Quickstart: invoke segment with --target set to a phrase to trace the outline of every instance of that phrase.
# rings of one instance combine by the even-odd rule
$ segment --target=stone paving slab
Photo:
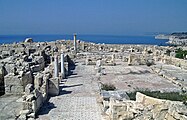
[[[66,79],[63,79],[62,83],[60,85],[61,90],[60,95],[55,97],[51,97],[48,103],[49,104],[44,105],[39,114],[38,120],[101,120],[101,111],[99,106],[97,102],[97,96],[99,92],[99,87],[97,81],[94,81],[95,74],[93,66],[87,66],[80,64],[82,63],[77,63],[75,70],[72,70],[73,74]]]
[[[0,120],[9,120],[13,119],[11,120],[15,119],[15,116],[18,115],[19,112],[22,108],[22,103],[16,100],[18,100],[21,96],[19,95],[15,96],[7,95],[3,95],[5,96],[1,96],[0,99]]]
[[[162,71],[166,72],[165,73],[165,74],[169,74],[171,76],[178,78],[176,81],[180,83],[185,87],[187,87],[187,70],[182,69],[179,67],[173,65],[169,65],[161,63],[158,64],[154,66],[158,68],[160,68],[162,65]]]
[[[101,76],[101,81],[104,83],[110,83],[115,85],[117,89],[123,90],[131,92],[136,90],[137,89],[148,89],[152,91],[156,91],[171,92],[177,92],[181,91],[181,88],[176,85],[172,83],[166,79],[160,76],[159,76],[152,71],[150,67],[144,65],[138,66],[129,66],[126,64],[121,63],[114,66],[103,66],[105,71],[106,75]]]
[[[99,120],[101,119],[99,106],[97,105],[96,98],[94,97],[62,97],[60,100],[56,101],[55,100],[55,98],[50,101],[51,102],[55,102],[55,107],[56,105],[57,107],[57,109],[53,109],[49,112],[50,120],[62,119],[63,120],[93,120]]]

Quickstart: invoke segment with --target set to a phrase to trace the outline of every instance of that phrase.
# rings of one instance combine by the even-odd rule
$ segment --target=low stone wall
[[[169,73],[165,70],[162,70],[162,67],[154,66],[151,67],[154,72],[160,76],[163,76],[161,77],[165,78],[173,83],[177,85],[181,88],[182,91],[187,91],[187,87],[185,83],[184,83],[182,79],[180,79]]]
[[[183,69],[187,70],[187,60],[177,58],[168,56],[164,56],[162,59],[162,60],[164,63],[174,65]]]
[[[111,98],[109,102],[109,107],[106,113],[109,115],[112,120],[128,120],[126,119],[135,120],[141,120],[139,119],[145,120],[149,119],[162,120],[186,120],[187,118],[187,106],[186,106],[181,102],[158,99],[151,97],[145,95],[138,92],[136,95],[136,101],[129,100],[125,100],[121,101]]]
[[[130,54],[128,58],[128,65],[153,65],[155,61],[153,60],[153,56],[149,55],[145,56],[141,54]]]
[[[22,76],[21,74],[15,75],[12,73],[10,73],[4,77],[5,83],[5,93],[8,94],[23,94],[24,90],[24,88],[25,88],[27,84],[31,83],[32,85],[33,81],[33,77],[30,71],[29,71],[25,73],[22,73]]]
[[[52,79],[52,75],[49,68],[48,69],[46,68],[42,73],[38,73],[35,77],[34,82],[34,84],[27,84],[27,86],[25,88],[24,96],[22,97],[23,99],[23,104],[22,111],[20,111],[19,119],[35,118],[36,115],[39,110],[42,106],[44,102],[46,102],[47,99],[49,95],[57,95],[59,94],[59,90],[58,85],[59,87],[59,81],[54,81],[57,79]],[[54,86],[55,83],[55,88],[50,86]]]

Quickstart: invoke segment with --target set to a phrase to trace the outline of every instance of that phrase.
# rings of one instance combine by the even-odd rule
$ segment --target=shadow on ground
[[[55,108],[57,107],[52,103],[48,101],[49,102],[44,103],[44,104],[40,110],[39,111],[37,115],[37,119],[39,115],[42,115],[50,113],[48,112]]]
[[[126,74],[134,74],[139,75],[149,73],[151,72],[147,70],[140,71],[140,70],[137,72],[131,71],[128,73]]]
[[[59,86],[60,91],[59,95],[71,94],[73,92],[71,91],[64,90],[64,88],[68,88],[73,87],[82,86],[84,84],[75,84],[77,85],[73,85],[67,86],[65,85]]]
[[[70,76],[67,78],[78,78],[83,76],[76,75],[74,76]]]

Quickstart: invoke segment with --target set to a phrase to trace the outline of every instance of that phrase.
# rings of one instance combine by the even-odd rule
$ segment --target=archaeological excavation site
[[[149,45],[110,44],[102,44],[78,40],[75,33],[72,40],[59,40],[48,42],[35,42],[33,38],[28,38],[22,42],[0,45],[0,120],[86,120],[187,120],[187,55],[182,58],[177,58],[177,51],[187,49],[186,47],[180,47]]]

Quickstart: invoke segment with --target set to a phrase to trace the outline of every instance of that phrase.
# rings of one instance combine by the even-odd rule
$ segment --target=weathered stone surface
[[[27,84],[27,86],[25,88],[25,94],[30,95],[28,94],[32,94],[31,93],[34,89],[33,84]]]
[[[59,78],[53,78],[49,80],[49,90],[48,91],[50,95],[55,96],[53,95],[58,95],[59,93]]]
[[[187,116],[186,114],[187,106],[185,106],[182,102],[165,100],[157,99],[144,95],[140,93],[137,93],[136,97],[136,101],[126,100],[122,102],[115,99],[110,99],[108,109],[106,113],[109,115],[110,115],[111,119],[115,120],[124,119],[130,119],[137,120],[142,119],[146,119],[163,120],[161,119],[170,120],[177,120],[175,119],[185,120]],[[179,109],[181,110],[178,110]],[[180,111],[182,112],[179,112]]]
[[[33,41],[33,39],[31,38],[26,38],[24,42],[28,43],[32,43]]]
[[[125,91],[101,91],[101,96],[104,100],[108,100],[108,102],[110,98],[114,98],[118,100],[130,100],[130,99],[126,93]]]

